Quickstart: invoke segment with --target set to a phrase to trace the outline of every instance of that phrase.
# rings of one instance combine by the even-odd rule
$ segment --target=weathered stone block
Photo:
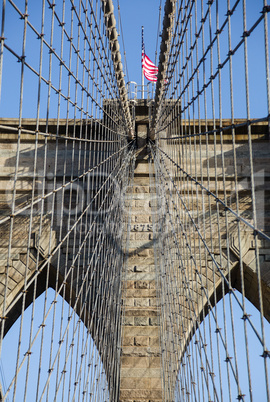
[[[132,272],[127,274],[127,280],[154,280],[155,278],[155,273],[143,272],[143,270],[139,268],[137,268],[141,271]]]
[[[149,186],[138,185],[133,187],[133,191],[136,193],[149,193]]]
[[[148,326],[149,324],[149,317],[134,317],[134,325],[141,326]]]
[[[138,298],[134,299],[134,305],[140,307],[146,307],[150,306],[150,299],[146,298]]]
[[[121,389],[147,389],[151,388],[151,379],[147,378],[122,378],[120,382]],[[129,360],[131,358],[125,358]],[[138,358],[141,359],[145,359],[143,358]],[[131,360],[134,359],[133,357]],[[123,367],[123,362],[122,365]]]
[[[149,282],[147,281],[138,281],[134,282],[134,288],[137,289],[148,289],[149,287]]]
[[[135,233],[134,236],[136,240],[151,240],[151,236],[153,238],[152,234],[150,233],[138,232],[140,233]],[[133,234],[132,232],[131,234]]]
[[[162,399],[162,394],[161,390],[141,390],[137,389],[137,390],[130,391],[124,390],[120,392],[120,398],[130,398],[131,396],[132,395],[134,399],[141,398],[143,398],[147,400],[152,399],[150,398],[155,399],[157,398]]]
[[[160,341],[159,337],[151,337],[149,338],[150,342],[150,346],[158,346],[160,345]]]
[[[153,281],[149,281],[149,289],[156,289],[156,284],[155,280],[151,280]]]
[[[132,325],[130,326],[134,325],[134,317],[130,317],[126,316],[124,318],[124,325],[128,325],[126,326]]]
[[[132,327],[124,327],[124,336],[135,336],[139,335],[143,336],[147,336],[151,337],[154,336],[158,337],[159,333],[159,327],[150,326],[146,327],[137,326],[139,327],[134,326]]]
[[[136,336],[134,339],[134,344],[137,346],[148,346],[149,344],[149,337],[143,336]]]
[[[137,317],[141,316],[143,317],[152,316],[156,316],[157,314],[157,309],[155,308],[143,308],[143,309],[139,307],[138,308],[134,307],[135,308],[126,308],[125,311],[125,315],[128,316],[132,316]]]
[[[134,283],[136,282],[132,281],[125,281],[124,284],[124,288],[127,289],[134,289]]]
[[[137,251],[137,255],[141,257],[147,257],[151,256],[151,255],[150,251],[152,250],[146,249],[142,249],[144,250],[139,250]]]
[[[150,381],[152,390],[153,389],[162,389],[162,381],[160,377],[160,379],[158,378],[151,378]],[[160,358],[156,358],[159,362],[160,363],[161,363],[160,360]]]
[[[124,336],[123,339],[123,346],[133,346],[134,344],[134,337],[130,336]]]
[[[152,249],[149,250],[149,255],[150,257],[154,257],[154,250]]]
[[[150,206],[151,208],[150,201],[148,200],[135,200],[135,207],[139,208],[143,208],[143,210],[145,210],[149,211],[150,214],[151,212]],[[137,211],[140,212],[144,212],[142,211]]]
[[[158,317],[150,317],[149,320],[149,325],[151,325],[155,326],[159,325],[159,321]]]
[[[124,303],[126,307],[133,307],[134,305],[134,299],[132,298],[125,298]]]
[[[136,185],[140,184],[138,185],[144,185],[149,186],[149,177],[135,176],[134,177],[134,184]]]
[[[131,368],[136,368],[143,367],[141,368],[150,367],[150,363],[149,363],[151,358],[149,357],[137,357],[139,356],[134,357],[124,356],[122,359],[122,367]],[[139,378],[141,378],[140,376]]]
[[[138,216],[137,214],[134,218],[134,221],[137,223],[148,223],[153,221],[149,219],[152,217],[149,215],[138,214]]]
[[[129,235],[129,239],[133,241],[134,239],[135,241],[135,233],[132,233],[132,231]]]
[[[153,347],[155,346],[149,347],[139,347],[133,346],[135,347],[126,347],[122,349],[122,356],[146,356],[144,357],[150,356],[154,356],[159,357],[161,354],[160,347]]]
[[[160,368],[148,368],[150,367],[142,368],[143,367],[137,368],[127,368],[123,367],[121,370],[122,378],[133,377],[137,378],[141,377],[160,378]]]
[[[126,292],[126,297],[156,297],[156,290],[152,289],[128,289]]]
[[[161,371],[162,365],[161,358],[159,357],[150,357],[149,360],[149,367],[154,368],[159,368]],[[160,379],[158,379],[155,381],[161,385],[161,383]]]
[[[160,305],[160,303],[158,299],[156,298],[149,298],[149,304],[150,306],[159,307]]]

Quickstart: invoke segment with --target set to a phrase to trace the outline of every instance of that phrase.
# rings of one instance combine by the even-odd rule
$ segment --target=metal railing
[[[153,99],[155,91],[155,84],[154,84],[150,82],[146,84],[142,85],[137,83],[133,81],[129,81],[127,84],[127,89],[128,99],[131,100],[144,99],[149,100]]]

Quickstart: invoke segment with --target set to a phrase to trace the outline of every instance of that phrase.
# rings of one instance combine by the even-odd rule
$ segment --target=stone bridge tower
[[[27,401],[68,401],[153,402],[257,400],[270,402],[269,365],[270,273],[270,147],[269,6],[265,2],[234,2],[165,0],[157,79],[154,93],[146,99],[128,97],[112,0],[19,1],[3,0],[0,43],[0,395],[0,400]],[[129,7],[138,6],[136,2],[127,2]]]

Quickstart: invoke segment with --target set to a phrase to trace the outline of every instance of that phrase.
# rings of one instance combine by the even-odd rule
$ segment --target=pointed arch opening
[[[1,359],[1,373],[2,393],[5,400],[13,400],[17,401],[26,400],[73,401],[96,400],[109,401],[109,388],[103,361],[90,332],[70,305],[59,295],[55,299],[55,291],[51,288],[42,293],[24,312],[14,323],[3,339]]]
[[[181,359],[175,386],[175,401],[189,400],[226,401],[238,400],[245,401],[258,400],[262,401],[267,400],[270,363],[268,354],[264,344],[269,345],[270,324],[264,317],[262,318],[259,310],[246,298],[242,299],[241,293],[235,290],[236,297],[245,307],[245,313],[240,305],[231,293],[227,293],[208,313],[196,330]]]

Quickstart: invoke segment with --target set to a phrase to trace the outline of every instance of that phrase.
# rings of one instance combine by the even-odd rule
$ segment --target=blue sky
[[[114,0],[115,15],[118,19],[118,3],[120,8],[123,31],[119,33],[120,47],[123,63],[124,55],[122,37],[124,37],[128,70],[130,80],[141,84],[141,26],[144,25],[144,34],[146,54],[155,62],[156,45],[158,56],[160,45],[157,41],[159,16],[159,7],[161,3],[162,22],[163,18],[165,0]],[[262,21],[248,39],[248,58],[251,117],[265,117],[267,113],[263,23]],[[4,55],[3,85],[0,103],[0,117],[17,117],[19,108],[18,101],[19,97],[20,65],[15,56],[5,50]],[[245,102],[245,84],[243,56],[243,46],[242,46],[233,57],[233,64],[235,108],[235,117],[246,117]],[[5,36],[7,45],[21,56],[23,27],[23,22],[7,1]],[[27,88],[24,92],[24,100],[23,117],[36,117],[37,79],[30,70],[26,68],[25,75],[25,80]],[[27,45],[26,60],[38,71],[39,51],[40,42],[32,31],[27,29]],[[242,17],[242,2],[241,0],[232,18],[232,47],[236,46],[243,34]],[[230,117],[229,71],[228,62],[222,73],[223,86],[222,95],[223,118]],[[250,29],[258,18],[263,7],[263,0],[246,0],[247,6],[247,29]],[[40,31],[40,23],[41,1],[29,0],[29,19]],[[227,29],[221,36],[222,50],[222,62],[226,57],[228,46]],[[41,118],[46,116],[46,108],[47,88],[44,83],[42,90]],[[227,1],[219,1],[219,13],[221,24],[224,20],[227,9]],[[57,95],[53,94],[51,102],[50,117],[56,117]],[[59,63],[57,59],[54,70],[54,85],[58,86],[58,75]],[[48,78],[48,50],[46,49],[46,58],[43,68],[43,74]],[[46,27],[45,38],[49,42],[50,34],[50,21]],[[65,101],[61,107],[61,118],[66,116]],[[61,16],[61,1],[57,0],[57,11]],[[70,8],[67,1],[67,10],[66,21],[70,19]],[[207,79],[211,76],[209,70],[209,62],[206,61]],[[214,2],[212,13],[213,24],[215,24],[215,4]],[[208,104],[208,118],[211,118],[211,104]],[[218,85],[215,84],[215,94],[216,104],[218,98],[217,93]],[[15,2],[23,12],[23,2]],[[56,40],[53,46],[59,51],[56,41],[60,36],[56,33]],[[50,17],[50,11],[46,5],[46,16]],[[214,59],[214,72],[218,65]],[[55,31],[61,32],[56,23]],[[203,0],[205,12],[207,0]],[[198,13],[200,13],[200,2],[198,2]],[[68,24],[65,25],[68,31]],[[210,100],[211,96],[206,96]]]
[[[119,0],[125,45],[129,75],[129,79],[141,85],[141,26],[144,25],[144,34],[146,53],[151,60],[155,62],[155,56],[158,24],[160,0],[139,0],[135,1],[127,0]],[[249,77],[250,107],[251,117],[255,118],[267,116],[265,59],[264,36],[264,25],[262,21],[248,38],[248,63]],[[244,47],[242,45],[233,57],[234,108],[236,117],[246,118],[245,91],[244,58]],[[232,31],[232,49],[240,41],[243,33],[242,10],[242,1],[240,1],[231,19]],[[260,16],[263,8],[263,0],[246,0],[247,31],[251,28]],[[222,71],[222,77],[223,91],[222,98],[223,118],[229,118],[231,113],[230,104],[229,81],[229,63]],[[221,61],[225,60],[228,50],[228,34],[226,28],[220,37],[221,43]],[[220,26],[225,21],[227,10],[227,1],[219,1],[219,12]],[[211,96],[207,93],[208,105],[208,117],[211,118]],[[215,3],[214,1],[212,13],[212,23],[215,28]],[[210,63],[206,61],[207,79],[210,77]],[[215,98],[217,106],[218,92],[217,78],[215,84]],[[161,26],[163,19],[165,0],[161,0],[161,7],[162,13]],[[214,73],[218,64],[214,53]],[[117,9],[118,1],[114,0],[115,13],[117,16]],[[207,7],[207,0],[203,0],[205,14]],[[208,46],[207,29],[208,25],[206,23],[206,47]],[[123,55],[123,46],[120,35],[120,42],[122,57]],[[198,14],[200,17],[200,0],[198,3]],[[231,0],[231,8],[235,2]],[[158,44],[158,56],[159,52],[160,43]],[[268,24],[269,22],[269,12],[268,14]],[[195,17],[193,14],[193,21]]]
[[[145,43],[147,55],[154,61],[155,57],[160,0],[139,0],[135,1],[127,0],[119,0],[123,31],[120,37],[120,48],[124,64],[124,55],[122,38],[123,34],[127,56],[129,79],[141,84],[141,25],[145,26]],[[15,56],[5,49],[1,98],[0,103],[0,117],[18,117],[19,111],[19,96],[21,65]],[[6,44],[18,55],[22,55],[22,42],[24,21],[19,16],[12,6],[7,1],[6,10],[5,32]],[[37,76],[26,67],[23,101],[23,117],[36,117],[36,112],[38,80]],[[28,27],[26,37],[26,61],[38,72],[39,64],[40,42],[34,32]],[[41,28],[41,0],[28,0],[28,19],[39,32]],[[45,40],[50,41],[51,11],[46,3],[45,12]],[[41,117],[46,117],[47,99],[47,86],[42,82],[41,107]],[[54,31],[54,41],[53,46],[60,55],[60,45],[61,31],[56,20]],[[48,80],[49,62],[48,49],[44,46],[43,67],[42,74]],[[58,87],[59,75],[59,61],[54,58],[53,73],[52,81],[54,86]],[[57,111],[57,95],[52,93],[50,112],[50,117],[56,117]],[[65,29],[70,33],[70,4],[66,1]],[[66,41],[64,51],[64,59],[68,65],[69,53],[69,42]],[[61,1],[57,0],[55,9],[60,18],[62,13]],[[67,74],[64,70],[62,89],[66,93],[66,80]],[[61,117],[66,117],[66,110],[65,101],[61,107]],[[15,1],[22,13],[24,12],[24,2]],[[115,15],[118,20],[118,1],[114,0]],[[73,55],[74,64],[71,71],[76,71],[76,56]],[[165,0],[161,1],[163,13]],[[74,98],[74,89],[70,96]],[[74,36],[76,42],[77,30]]]
[[[145,49],[146,53],[151,60],[155,63],[155,56],[157,40],[159,20],[159,7],[161,3],[161,14],[163,18],[165,0],[138,0],[134,1],[128,0],[119,0],[120,10],[122,23],[127,60],[129,76],[130,81],[134,81],[141,85],[141,27],[144,26],[144,35]],[[118,12],[117,8],[118,4],[117,0],[114,0],[115,13],[117,17]],[[120,42],[122,57],[124,59],[122,39],[122,36],[120,36]],[[157,58],[159,54],[159,42],[158,44]],[[161,30],[162,28],[162,18],[161,19]]]

